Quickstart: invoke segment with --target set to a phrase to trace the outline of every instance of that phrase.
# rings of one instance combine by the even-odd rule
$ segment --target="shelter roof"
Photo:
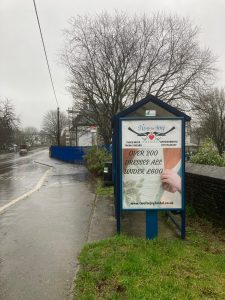
[[[134,104],[115,115],[116,119],[121,117],[130,116],[144,116],[143,108],[144,109],[156,109],[156,112],[158,107],[158,113],[156,116],[162,117],[163,116],[170,116],[181,117],[185,119],[185,121],[190,121],[191,117],[182,112],[176,108],[163,101],[152,95],[148,95],[148,96]]]

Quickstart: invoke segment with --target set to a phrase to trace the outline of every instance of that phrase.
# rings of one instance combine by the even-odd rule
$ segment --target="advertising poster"
[[[182,138],[182,121],[179,119],[157,119],[131,120],[122,120],[122,209],[182,209],[182,199],[181,195],[182,187],[181,171],[182,145],[181,136]]]

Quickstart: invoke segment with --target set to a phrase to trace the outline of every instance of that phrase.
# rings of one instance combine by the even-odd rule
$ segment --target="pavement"
[[[116,223],[114,209],[114,204],[113,199],[112,197],[102,196],[96,196],[93,208],[93,210],[90,222],[90,227],[88,235],[87,242],[93,242],[108,238],[114,236],[116,233]]]
[[[96,196],[87,171],[83,165],[72,165],[48,158],[44,160],[37,162],[49,167],[51,172],[39,189],[24,199],[4,211],[0,216],[0,300],[58,300],[71,299],[74,277],[79,268],[78,256],[84,244],[107,238],[116,235],[116,225],[113,198],[104,196]],[[122,233],[145,238],[145,214],[141,212],[122,213]],[[164,217],[159,217],[159,236],[175,237],[177,233],[167,223]]]

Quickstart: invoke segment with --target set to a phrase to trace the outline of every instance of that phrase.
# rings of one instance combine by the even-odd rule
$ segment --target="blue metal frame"
[[[186,121],[182,120],[182,203],[181,220],[181,238],[184,239],[185,239],[186,235],[186,221],[185,204],[185,122]]]
[[[158,211],[156,210],[146,210],[146,238],[149,239],[153,239],[158,236]]]
[[[184,196],[183,198],[184,190],[184,183],[183,179],[185,174],[184,171],[185,153],[184,145],[183,126],[184,122],[183,124],[184,119],[183,118],[173,117],[169,117],[165,118],[165,117],[160,118],[152,117],[151,118],[147,117],[130,117],[126,118],[120,118],[119,123],[119,139],[120,151],[119,155],[120,161],[120,178],[119,176],[120,182],[119,181],[120,191],[120,206],[121,210],[128,211],[134,211],[132,210],[141,211],[151,210],[166,211],[168,210],[173,211],[182,210],[184,207]],[[182,195],[181,202],[181,208],[171,208],[151,209],[153,208],[147,209],[124,209],[122,206],[122,121],[124,121],[125,120],[180,120],[181,122],[181,126],[182,130],[181,135],[182,155],[181,155],[182,175],[182,186],[181,197]]]
[[[121,230],[121,217],[120,198],[120,184],[119,180],[120,176],[120,164],[119,153],[120,149],[119,136],[119,129],[120,125],[119,122],[115,122],[114,132],[114,136],[115,138],[115,133],[116,131],[116,136],[118,137],[114,139],[115,155],[114,157],[115,161],[115,180],[114,184],[115,190],[115,199],[116,217],[116,221],[117,233],[120,234]]]
[[[179,211],[181,214],[181,237],[185,239],[185,122],[192,120],[189,116],[180,111],[152,95],[148,95],[148,96],[131,106],[115,115],[112,120],[113,128],[113,171],[115,203],[115,211],[117,222],[117,233],[120,233],[121,227],[122,194],[122,157],[121,153],[122,149],[122,139],[121,128],[122,120],[125,119],[141,120],[142,119],[180,119],[182,122],[182,131],[181,135],[182,143],[182,192],[181,190],[182,198],[182,205],[181,209],[170,209],[170,211]],[[159,117],[161,118],[153,117],[126,117],[131,113],[135,112],[135,111],[143,106],[149,102],[151,102],[171,113],[175,116],[173,117]],[[168,209],[138,209],[146,212],[146,238],[152,238],[157,236],[157,211],[168,211]],[[132,209],[122,209],[129,211]]]
[[[119,177],[118,188],[119,192],[117,195],[119,198],[120,207],[116,206],[119,211],[146,211],[146,239],[152,239],[158,236],[158,211],[181,211],[181,238],[184,239],[185,237],[185,121],[183,117],[125,117],[121,117],[118,122],[119,126],[118,131],[118,140],[119,152],[117,152],[119,155],[119,160],[116,161],[119,162],[118,169]],[[182,176],[181,204],[181,208],[163,208],[151,209],[153,208],[145,209],[124,209],[122,206],[122,146],[122,122],[129,120],[181,120],[181,142],[182,152],[181,156]],[[120,212],[117,216],[117,229],[119,228],[119,233],[120,231]],[[119,227],[118,225],[119,221]]]
[[[114,184],[115,180],[115,154],[114,147],[115,143],[114,138],[115,140],[114,134],[112,131],[112,180]]]

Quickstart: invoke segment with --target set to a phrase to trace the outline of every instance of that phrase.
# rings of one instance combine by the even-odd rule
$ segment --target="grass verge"
[[[114,191],[114,187],[112,186],[104,186],[103,181],[101,178],[98,178],[96,182],[96,193],[97,195],[108,196],[113,196],[114,192],[112,191]]]
[[[81,267],[76,279],[76,285],[74,299],[82,300],[101,299],[132,299],[130,300],[159,299],[225,299],[225,240],[224,233],[219,232],[202,220],[202,224],[198,219],[190,219],[188,229],[186,241],[178,240],[166,240],[156,239],[152,241],[147,241],[143,239],[126,237],[122,235],[98,242],[86,245],[83,249],[79,258]]]

